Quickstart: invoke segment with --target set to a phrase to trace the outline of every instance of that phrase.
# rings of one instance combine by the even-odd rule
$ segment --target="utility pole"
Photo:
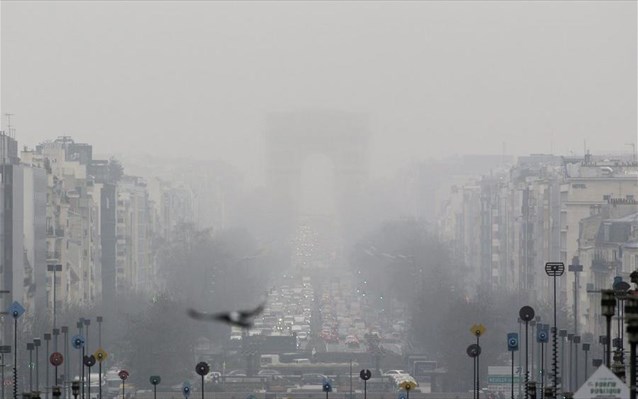
[[[578,307],[579,301],[578,294],[580,286],[579,285],[579,273],[583,271],[583,266],[579,262],[579,257],[575,255],[572,259],[572,264],[568,265],[568,271],[573,272],[574,274],[574,321],[574,335],[579,335],[579,324]]]

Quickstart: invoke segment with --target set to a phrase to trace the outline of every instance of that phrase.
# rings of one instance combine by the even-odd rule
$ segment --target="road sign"
[[[99,349],[98,348],[94,354],[94,355],[97,361],[100,363],[108,358],[108,354],[104,349],[100,348]]]
[[[475,344],[470,344],[472,345],[469,345],[466,351],[469,357],[475,358],[475,357],[479,356],[481,352],[481,348],[479,345]]]
[[[547,343],[549,338],[548,329],[549,326],[545,324],[540,324],[538,329],[537,330],[537,342],[540,343]]]
[[[485,332],[485,327],[481,324],[473,324],[470,330],[471,332],[471,333],[479,337]]]
[[[574,395],[574,399],[628,399],[630,395],[628,386],[624,383],[605,366],[601,365],[583,385],[578,389]]]
[[[91,367],[95,365],[96,361],[96,359],[94,355],[85,356],[87,355],[85,355],[83,359],[83,362],[85,366],[90,368]]]
[[[61,353],[57,352],[53,352],[50,356],[50,358],[49,359],[51,364],[56,367],[61,365],[63,362],[63,356]]]
[[[205,362],[199,362],[196,366],[196,373],[201,376],[204,376],[208,374],[210,370],[210,369],[209,365]]]
[[[404,390],[408,391],[416,387],[417,385],[415,381],[408,380],[404,380],[399,384],[400,388],[404,389]]]
[[[545,270],[547,275],[553,277],[562,276],[565,270],[564,263],[562,262],[547,262],[545,265]]]
[[[190,382],[186,381],[183,384],[182,388],[182,392],[185,398],[188,398],[191,392],[191,387]]]
[[[85,338],[80,335],[76,335],[72,337],[72,344],[75,349],[80,349],[83,347],[85,340],[83,339]]]
[[[325,381],[322,386],[323,392],[330,392],[332,391],[332,387],[329,381]]]
[[[24,307],[17,301],[14,301],[10,307],[9,306],[8,312],[14,319],[18,319],[25,311]]]
[[[535,315],[535,313],[534,309],[530,306],[523,306],[520,310],[519,312],[519,316],[523,322],[529,322],[533,320]]]
[[[151,376],[149,380],[152,385],[158,385],[161,381],[161,377],[159,376]]]
[[[508,346],[508,351],[518,351],[519,347],[519,344],[518,333],[509,333],[507,334]]]
[[[364,369],[360,371],[360,378],[365,381],[369,380],[370,379],[372,374],[370,370],[368,369]]]
[[[128,371],[124,370],[120,370],[118,373],[119,378],[124,381],[129,377],[129,375]]]

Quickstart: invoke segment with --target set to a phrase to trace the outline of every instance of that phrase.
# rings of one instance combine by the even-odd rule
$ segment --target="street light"
[[[626,329],[630,346],[630,399],[636,399],[636,372],[637,374],[636,365],[636,347],[638,343],[638,298],[631,296],[625,301],[625,312],[627,319],[627,325]],[[633,280],[633,272],[632,273],[632,282]]]
[[[574,369],[575,379],[575,385],[573,391],[575,392],[578,390],[579,386],[579,375],[578,368],[579,364],[578,359],[578,347],[581,342],[581,337],[578,335],[574,335],[573,339],[575,358],[575,365]]]
[[[530,321],[532,321],[535,315],[534,309],[530,306],[523,306],[519,311],[519,316],[521,320],[525,323],[525,392],[525,398],[529,399],[529,361],[529,340],[528,329]]]
[[[33,343],[27,343],[26,346],[28,352],[29,350],[29,391],[32,392],[33,390],[33,353],[34,347]]]
[[[65,399],[69,399],[68,398],[69,391],[67,382],[69,378],[70,368],[69,370],[69,366],[68,345],[68,326],[62,326],[61,331],[64,337],[64,359],[66,360],[63,365],[64,367],[64,375],[63,384],[65,391]]]
[[[561,362],[560,360],[561,369],[562,373],[561,374],[562,377],[561,382],[561,391],[564,391],[565,383],[564,384],[565,379],[565,375],[564,377],[565,371],[565,339],[567,336],[567,331],[566,329],[562,329],[560,330],[559,330],[558,334],[561,339]],[[555,396],[558,396],[557,392]]]
[[[518,334],[514,332],[507,334],[508,344],[508,350],[512,353],[511,376],[511,399],[514,399],[514,352],[518,351],[519,347],[519,341]]]
[[[102,348],[101,342],[102,332],[102,326],[103,318],[102,316],[98,316],[97,315],[96,320],[98,324],[98,347],[101,348]]]
[[[79,381],[72,381],[71,390],[72,390],[72,394],[74,397],[74,399],[77,399],[79,392]]]
[[[39,349],[38,349],[41,345],[41,339],[37,338],[34,338],[33,342],[34,344],[36,356],[36,375],[35,379],[36,383],[36,391],[40,392],[39,387],[39,372],[40,368],[39,361]]]
[[[472,344],[467,347],[466,352],[467,353],[469,357],[473,359],[473,398],[476,399],[476,388],[477,384],[476,377],[476,358],[480,355],[481,351],[481,347],[476,344]]]
[[[574,385],[573,374],[573,340],[574,334],[568,333],[567,336],[567,340],[569,343],[569,392],[574,392]]]
[[[1,346],[0,347],[0,360],[2,363],[0,364],[1,370],[2,387],[1,390],[2,399],[5,399],[4,389],[5,387],[4,380],[5,380],[4,376],[5,362],[5,354],[10,354],[11,352],[11,346],[9,345],[3,345]]]
[[[606,343],[607,349],[606,354],[605,365],[609,368],[611,364],[611,349],[610,345],[611,325],[612,318],[615,314],[616,302],[614,291],[609,289],[601,290],[602,297],[601,300],[601,311],[602,315],[606,318]]]
[[[84,338],[82,338],[82,346],[76,346],[74,343],[74,348],[79,349],[83,349],[79,353],[78,374],[79,379],[80,377],[81,387],[81,398],[84,399],[84,368],[83,363],[84,349],[83,351],[84,343]],[[78,329],[78,337],[82,337],[83,328],[84,324],[83,322],[83,318],[80,318],[76,325]]]
[[[49,383],[49,364],[46,360],[48,357],[50,353],[49,343],[51,339],[51,334],[49,333],[45,333],[44,336],[46,352],[45,357],[45,362],[46,366],[45,373],[45,378],[46,382],[45,387],[45,398],[49,399],[49,389],[48,391]]]
[[[583,352],[584,350],[585,362],[585,373],[584,378],[586,382],[589,376],[588,373],[588,353],[590,349],[590,343],[583,343],[582,346]]]
[[[579,273],[583,272],[583,265],[579,263],[579,257],[575,255],[572,259],[572,264],[568,265],[568,271],[573,272],[574,274],[574,292],[573,290],[574,298],[574,331],[576,336],[579,332],[579,322],[578,311],[579,299],[578,295],[580,287],[579,282]]]
[[[25,311],[24,307],[17,301],[14,301],[9,308],[8,313],[13,317],[14,321],[14,357],[13,374],[14,380],[13,393],[14,399],[17,399],[18,393],[17,394],[18,386],[17,363],[17,334],[18,336],[17,324],[18,320]],[[4,380],[2,383],[4,384]]]
[[[60,272],[62,269],[62,265],[60,264],[48,264],[47,267],[47,271],[52,272],[53,272],[53,328],[56,328],[56,272]]]
[[[545,270],[547,275],[553,278],[553,323],[552,334],[553,338],[552,345],[552,361],[553,383],[553,397],[557,397],[559,375],[558,371],[557,338],[558,331],[557,328],[557,313],[556,309],[557,297],[557,290],[556,277],[562,276],[565,270],[564,263],[560,262],[550,262],[545,264]]]
[[[201,393],[202,399],[204,399],[205,377],[210,371],[210,369],[209,365],[205,362],[199,362],[196,366],[196,373],[201,376],[201,386],[202,391]]]

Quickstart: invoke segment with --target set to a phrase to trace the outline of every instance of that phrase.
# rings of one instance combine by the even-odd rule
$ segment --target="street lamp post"
[[[583,270],[583,266],[579,262],[579,257],[575,255],[572,259],[572,264],[568,265],[568,271],[573,272],[574,274],[574,289],[573,293],[574,295],[574,335],[578,335],[579,331],[579,322],[578,311],[579,299],[578,295],[580,287],[579,282],[579,275]]]
[[[54,343],[53,344],[53,348],[54,352],[58,352],[58,337],[60,333],[60,329],[56,328],[53,328],[52,330],[52,334]],[[55,385],[57,385],[57,381],[55,381]]]
[[[612,318],[615,313],[616,303],[616,299],[613,290],[606,289],[601,291],[602,296],[601,301],[601,306],[602,314],[606,319],[606,351],[605,364],[608,369],[611,364],[611,338],[610,340],[611,332],[611,324]]]
[[[5,378],[4,372],[5,366],[5,356],[3,355],[10,354],[11,352],[11,346],[9,345],[4,345],[0,346],[0,361],[2,362],[0,365],[1,369],[1,373],[2,385],[1,391],[2,399],[5,399],[5,382],[4,384]]]
[[[545,264],[545,270],[548,276],[553,277],[553,323],[552,334],[553,338],[552,345],[552,362],[553,384],[553,397],[556,397],[558,392],[558,383],[559,377],[558,366],[557,343],[557,337],[558,333],[557,324],[557,312],[556,308],[557,300],[557,285],[556,278],[563,275],[565,269],[564,267],[564,263],[560,262],[550,262]]]
[[[471,332],[475,335],[476,339],[476,345],[480,348],[480,337],[485,331],[485,327],[481,324],[476,324],[471,327]],[[476,366],[476,399],[479,399],[480,387],[480,368],[479,366],[480,350],[475,358]]]
[[[561,359],[560,363],[561,367],[561,392],[563,392],[565,386],[564,382],[565,378],[565,339],[567,336],[567,330],[565,329],[561,329],[558,334],[561,339]],[[554,395],[557,397],[557,393]]]
[[[17,368],[18,360],[17,362],[18,335],[18,331],[17,326],[18,320],[24,312],[25,310],[22,306],[18,301],[14,301],[10,307],[8,313],[13,316],[14,322],[14,354],[13,377],[14,381],[13,392],[14,399],[17,399],[18,393],[18,377]],[[4,384],[4,380],[2,383]]]
[[[578,390],[579,386],[579,372],[578,368],[579,364],[578,357],[578,347],[581,341],[581,337],[577,335],[576,334],[573,338],[573,342],[575,349],[574,351],[575,355],[575,363],[574,367],[575,381],[575,385],[573,391],[575,392]]]
[[[84,399],[84,377],[83,354],[84,356],[83,350],[79,350],[78,376],[80,379],[80,390],[81,398]],[[83,325],[84,327],[83,319],[84,318],[80,318],[76,325],[78,329],[78,336],[82,337]],[[84,345],[84,340],[81,347],[76,347],[76,349],[82,349]]]
[[[535,319],[530,321],[530,325],[532,329],[531,351],[531,358],[530,360],[532,381],[535,381],[536,373],[535,375],[534,353],[534,345],[536,334],[536,326],[540,320],[540,319],[539,315],[538,317],[537,315]]]
[[[62,269],[62,265],[60,264],[48,264],[47,267],[47,271],[52,272],[53,274],[53,308],[53,327],[55,330],[56,326],[56,272],[60,272]]]
[[[473,359],[473,398],[476,399],[476,388],[477,384],[476,377],[476,357],[480,356],[481,349],[479,345],[475,344],[472,344],[467,347],[466,353],[467,353],[469,357]],[[365,385],[365,381],[364,379],[364,383]]]
[[[529,329],[528,331],[530,321],[532,321],[535,315],[534,309],[530,306],[523,306],[519,311],[519,316],[525,324],[525,398],[529,399]]]
[[[507,334],[508,342],[508,351],[512,352],[511,375],[511,399],[514,399],[514,352],[518,351],[519,347],[519,335],[513,332]]]
[[[103,317],[101,316],[97,316],[96,320],[98,324],[98,347],[101,348],[102,348],[101,337],[102,339],[102,327]]]
[[[624,354],[624,337],[622,325],[623,322],[624,302],[627,299],[629,290],[631,289],[631,285],[627,282],[622,280],[622,277],[619,276],[614,278],[613,289],[615,297],[617,301],[617,328],[616,351],[616,357],[618,357],[618,362],[616,362],[616,370],[615,374],[624,381],[623,375],[625,375]]]
[[[636,347],[638,343],[638,298],[631,296],[625,301],[625,312],[627,319],[627,333],[630,346],[630,378],[629,382],[630,388],[630,399],[636,399],[636,375],[638,370],[636,370]]]
[[[588,343],[584,343],[583,342],[582,347],[584,354],[585,360],[584,379],[586,382],[589,376],[588,373],[588,353],[590,349],[590,344]]]
[[[64,369],[64,373],[63,384],[65,391],[65,399],[69,399],[69,392],[68,385],[70,369],[69,368],[68,343],[68,326],[62,326],[61,331],[64,337],[64,357],[65,361],[63,365]]]
[[[35,354],[36,352],[35,358],[36,358],[35,362],[36,368],[35,366],[36,372],[35,378],[36,384],[36,391],[40,392],[39,387],[39,373],[40,369],[39,358],[39,349],[38,349],[41,345],[41,341],[39,338],[35,338],[33,341],[35,349]]]
[[[540,349],[540,357],[539,355],[540,364],[538,368],[540,377],[539,379],[540,385],[540,390],[541,398],[543,398],[544,392],[544,373],[544,346],[548,341],[548,325],[542,324],[537,324],[537,342]]]
[[[569,392],[573,392],[574,391],[573,370],[573,340],[574,334],[568,333],[567,335],[567,339],[569,343]]]
[[[603,359],[606,359],[606,339],[606,335],[600,335],[599,338],[599,343],[602,347],[603,355]]]
[[[45,362],[46,366],[45,371],[45,382],[46,380],[45,389],[45,397],[48,399],[49,397],[49,386],[50,388],[49,379],[49,365],[48,361],[46,361],[50,353],[49,343],[51,339],[51,335],[50,333],[46,333],[44,334],[45,346],[45,352],[46,350],[45,358]]]
[[[28,352],[29,350],[29,391],[32,392],[33,390],[33,353],[34,347],[33,343],[27,343],[26,346]]]

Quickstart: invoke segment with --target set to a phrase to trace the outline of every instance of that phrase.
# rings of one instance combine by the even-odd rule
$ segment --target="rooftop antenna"
[[[638,162],[636,154],[636,144],[634,143],[626,143],[625,145],[631,146],[632,148],[632,158],[634,163]]]
[[[584,150],[584,155],[588,154],[587,153],[587,148],[586,139],[583,140]]]
[[[10,137],[13,137],[12,131],[11,118],[14,114],[10,113],[5,113],[3,114],[7,117],[8,123],[7,128],[7,132]]]

